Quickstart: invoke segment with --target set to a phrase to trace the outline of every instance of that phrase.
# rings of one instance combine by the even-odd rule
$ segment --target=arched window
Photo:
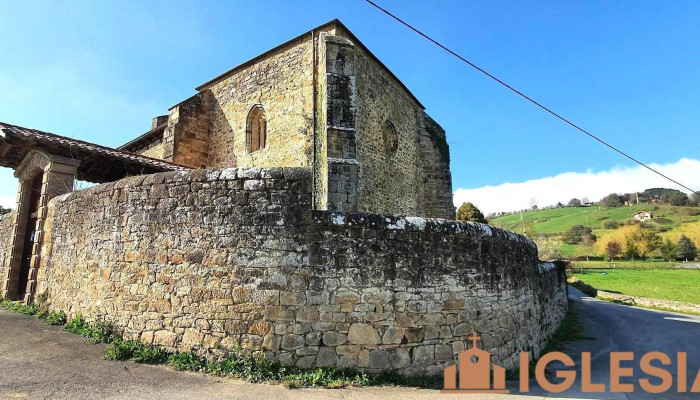
[[[395,154],[398,148],[398,136],[395,128],[393,124],[388,120],[386,120],[382,128],[383,141],[385,148],[385,152],[389,155]]]
[[[266,121],[264,109],[261,105],[255,105],[250,111],[247,118],[246,127],[246,138],[247,152],[250,153],[265,148],[267,135],[266,128]]]

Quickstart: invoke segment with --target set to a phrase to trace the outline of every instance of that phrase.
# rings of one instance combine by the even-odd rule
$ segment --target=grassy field
[[[614,262],[602,261],[575,261],[571,263],[574,268],[595,269],[671,269],[683,263],[678,261],[667,261],[660,259],[648,259],[644,262],[639,260],[635,261],[624,260],[620,261],[616,260]]]
[[[595,206],[587,207],[569,207],[525,212],[522,216],[522,222],[520,213],[492,219],[491,225],[520,233],[524,232],[530,235],[563,233],[575,225],[582,225],[587,226],[594,230],[602,229],[603,220],[614,220],[620,223],[633,217],[636,212],[651,210],[656,218],[652,224],[661,226],[667,229],[672,229],[682,223],[694,221],[700,219],[700,215],[692,215],[699,212],[698,207],[677,207],[666,205],[655,205],[642,204],[638,205],[609,208]]]
[[[569,207],[525,212],[521,215],[517,214],[496,218],[490,221],[491,225],[510,230],[528,236],[537,242],[538,246],[542,247],[543,242],[549,242],[548,248],[557,247],[563,257],[572,259],[586,256],[599,257],[603,255],[600,247],[586,249],[579,244],[567,244],[562,242],[562,235],[574,225],[582,225],[591,228],[599,240],[616,231],[602,228],[604,221],[611,220],[621,224],[633,218],[634,213],[645,210],[652,211],[654,215],[654,220],[645,222],[645,227],[650,228],[659,233],[663,238],[671,236],[673,240],[677,242],[678,231],[684,224],[700,220],[700,207],[681,207],[666,205],[640,204],[630,207],[626,206],[610,208],[596,206],[586,207]],[[658,253],[648,255],[652,257],[660,257]]]
[[[677,301],[700,304],[700,270],[643,269],[610,269],[608,270],[584,270],[583,273],[575,272],[574,276],[597,289],[634,296]]]

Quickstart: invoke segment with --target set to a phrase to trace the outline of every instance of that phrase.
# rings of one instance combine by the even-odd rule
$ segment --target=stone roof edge
[[[336,18],[312,29],[300,35],[258,55],[230,69],[195,88],[195,90],[200,91],[210,85],[221,80],[242,69],[253,64],[258,61],[268,56],[276,51],[302,39],[313,32],[323,29],[334,24],[339,25],[351,38],[356,44],[361,46],[366,51],[369,56],[388,72],[391,77],[397,82],[422,109],[426,109],[423,105],[417,98],[399,78],[351,32],[340,20]]]

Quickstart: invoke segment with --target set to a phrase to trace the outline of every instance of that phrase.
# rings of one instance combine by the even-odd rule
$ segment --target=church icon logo
[[[475,332],[469,338],[472,343],[472,347],[460,353],[458,359],[458,364],[447,367],[444,371],[444,387],[441,393],[494,393],[505,394],[510,392],[505,389],[505,369],[497,365],[491,365],[491,355],[487,351],[478,348],[477,342],[481,339]],[[491,370],[493,370],[493,385],[491,382]],[[457,375],[459,371],[459,382],[457,382]]]

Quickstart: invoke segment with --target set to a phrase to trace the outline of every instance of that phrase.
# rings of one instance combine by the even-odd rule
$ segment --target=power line
[[[583,133],[607,147],[638,164],[681,187],[686,189],[693,193],[700,195],[700,193],[675,180],[655,169],[640,161],[584,129],[528,96],[458,54],[437,41],[370,0],[365,0],[370,4],[405,26],[439,47],[467,64],[503,86],[552,115],[579,131]]]

